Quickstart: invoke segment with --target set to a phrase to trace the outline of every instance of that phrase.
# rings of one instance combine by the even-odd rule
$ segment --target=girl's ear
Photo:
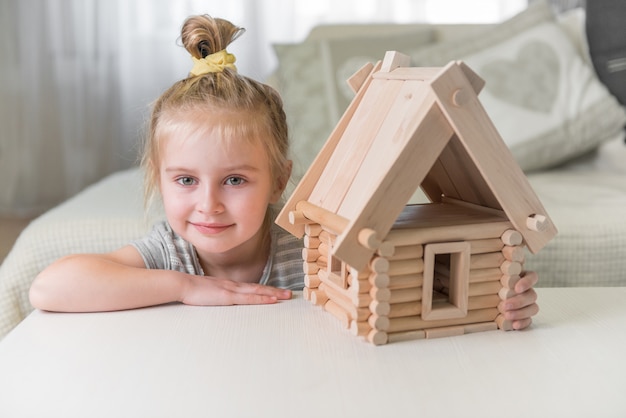
[[[279,202],[286,187],[288,182],[291,175],[293,164],[291,160],[288,160],[286,164],[285,170],[283,172],[284,174],[276,179],[274,189],[271,198],[271,204],[275,204]]]

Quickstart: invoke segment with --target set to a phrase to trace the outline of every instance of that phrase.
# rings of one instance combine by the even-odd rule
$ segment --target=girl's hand
[[[518,294],[499,303],[498,307],[499,311],[504,314],[505,319],[512,320],[513,329],[518,330],[526,328],[532,323],[532,317],[538,313],[539,308],[536,303],[537,295],[533,287],[538,282],[538,276],[536,272],[529,271],[522,273],[521,279],[517,282],[514,289]]]
[[[196,276],[190,275],[189,279],[184,287],[182,296],[180,300],[183,304],[200,306],[219,305],[265,304],[275,303],[279,300],[287,300],[291,298],[292,294],[291,290],[283,289],[252,283],[243,283],[230,280],[211,277]]]

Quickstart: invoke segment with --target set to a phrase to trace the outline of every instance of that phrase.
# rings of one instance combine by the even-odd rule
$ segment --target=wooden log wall
[[[347,288],[327,271],[328,253],[335,236],[314,223],[305,226],[305,246],[303,253],[305,280],[304,297],[333,315],[356,336],[361,336],[376,345],[409,339],[431,338],[497,329],[511,329],[511,324],[502,317],[498,310],[499,302],[515,294],[514,287],[520,277],[524,260],[524,249],[521,234],[509,228],[498,237],[470,240],[471,246],[468,303],[468,315],[462,318],[428,321],[421,318],[424,264],[422,243],[396,246],[392,256],[374,255],[364,272],[348,268]],[[435,273],[444,285],[447,278],[447,266],[437,266]]]

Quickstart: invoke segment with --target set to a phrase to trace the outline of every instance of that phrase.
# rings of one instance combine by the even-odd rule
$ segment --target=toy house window
[[[437,243],[424,245],[424,273],[422,303],[422,319],[427,320],[462,318],[467,315],[468,305],[469,272],[470,260],[470,244],[466,242],[453,242],[449,243]]]
[[[327,274],[328,279],[342,288],[347,289],[348,285],[347,274],[347,269],[345,264],[339,259],[333,256],[333,246],[334,240],[330,238],[324,242],[326,243],[328,249],[328,253],[326,266]]]

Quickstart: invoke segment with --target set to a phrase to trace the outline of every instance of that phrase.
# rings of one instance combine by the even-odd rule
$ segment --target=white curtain
[[[206,13],[226,18],[247,29],[247,33],[232,46],[240,72],[258,79],[266,78],[276,64],[270,43],[301,41],[314,24],[337,22],[401,22],[462,20],[472,22],[498,21],[519,10],[526,1],[466,0],[187,0],[0,0],[0,215],[35,216],[111,172],[136,164],[139,140],[150,104],[162,91],[189,71],[190,59],[177,40],[181,23],[189,14]]]

